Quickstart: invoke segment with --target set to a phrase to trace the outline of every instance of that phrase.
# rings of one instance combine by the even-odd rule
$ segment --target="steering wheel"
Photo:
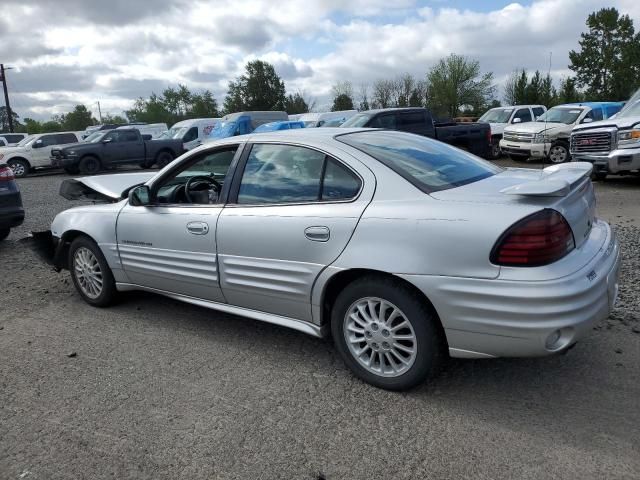
[[[219,196],[221,189],[221,185],[218,181],[211,177],[202,175],[192,176],[186,183],[185,186],[185,197],[189,203],[193,203],[193,201],[190,194],[190,190],[197,185],[196,182],[208,183]]]

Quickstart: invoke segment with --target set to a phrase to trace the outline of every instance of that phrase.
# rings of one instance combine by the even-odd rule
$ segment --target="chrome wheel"
[[[13,172],[16,177],[22,177],[26,175],[26,169],[24,164],[20,162],[15,162],[17,163],[9,163],[9,167],[11,168]]]
[[[403,374],[414,364],[417,353],[417,338],[411,323],[401,310],[390,302],[378,297],[365,297],[354,302],[347,311],[343,325],[344,336],[350,353],[364,369],[376,375],[386,377],[395,377]]]
[[[556,145],[551,147],[549,155],[549,158],[552,163],[562,163],[566,162],[568,157],[568,153],[566,147],[560,145]]]
[[[78,286],[87,297],[91,299],[95,299],[99,297],[102,292],[103,284],[103,274],[98,260],[92,251],[85,247],[79,247],[74,254],[74,273],[76,277]]]

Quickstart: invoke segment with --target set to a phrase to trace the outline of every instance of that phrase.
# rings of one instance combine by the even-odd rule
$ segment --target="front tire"
[[[170,152],[166,151],[162,151],[157,155],[155,163],[159,168],[163,168],[167,165],[173,161],[173,156]]]
[[[381,276],[368,276],[355,281],[347,286],[338,296],[332,310],[332,333],[335,345],[346,364],[357,377],[377,387],[392,390],[406,390],[424,382],[437,368],[443,357],[442,351],[443,341],[437,317],[424,300],[398,280]]]
[[[570,160],[571,158],[569,147],[567,143],[561,141],[557,141],[552,144],[550,149],[548,158],[551,163],[556,164],[564,163]]]
[[[78,166],[80,173],[85,174],[92,175],[97,173],[101,170],[102,166],[100,161],[97,157],[91,156],[87,156],[82,158]]]
[[[492,160],[497,160],[502,157],[502,153],[499,144],[500,139],[498,137],[494,137],[491,144],[489,154],[489,159]]]
[[[22,178],[27,176],[30,170],[30,165],[26,160],[20,159],[10,159],[7,163],[12,170],[16,178]]]
[[[10,233],[10,228],[0,228],[0,241],[2,241],[6,239]]]
[[[594,179],[598,181],[602,181],[606,180],[608,173],[606,172],[594,172],[592,175],[593,179]]]
[[[113,303],[117,294],[113,275],[102,252],[96,243],[88,237],[80,236],[73,241],[69,249],[68,266],[75,288],[86,303],[98,307],[105,307]]]

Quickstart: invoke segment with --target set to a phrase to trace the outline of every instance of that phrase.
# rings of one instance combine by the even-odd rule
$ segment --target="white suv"
[[[23,177],[27,175],[36,168],[51,167],[50,158],[51,151],[54,146],[81,142],[80,132],[58,132],[54,133],[37,134],[26,137],[14,147],[6,147],[0,148],[0,161],[7,164],[14,172],[15,177]]]
[[[540,116],[548,109],[542,105],[516,105],[514,106],[493,108],[489,110],[479,118],[478,122],[489,123],[491,128],[491,159],[497,159],[501,156],[501,152],[499,143],[503,136],[504,129],[509,125],[535,121]]]

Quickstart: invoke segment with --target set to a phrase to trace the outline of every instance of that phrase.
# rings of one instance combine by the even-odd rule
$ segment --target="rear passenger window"
[[[3,136],[7,143],[19,143],[24,137],[20,135],[3,135]]]
[[[374,118],[371,122],[369,126],[373,128],[397,129],[396,114],[388,114],[386,115],[380,115]]]
[[[58,134],[57,137],[57,144],[65,144],[74,143],[78,142],[78,140],[74,134],[68,133],[64,133],[62,134]]]
[[[135,132],[129,131],[125,131],[127,132],[121,132],[119,135],[119,141],[122,142],[134,142],[139,140],[139,136]]]
[[[256,144],[252,148],[246,163],[237,198],[237,204],[274,204],[345,200],[355,197],[359,192],[361,184],[359,177],[339,162],[323,153],[303,147],[287,145]]]
[[[540,107],[534,107],[532,109],[534,116],[536,119],[544,113],[544,109]]]
[[[607,106],[606,109],[606,114],[607,118],[609,118],[614,115],[620,111],[621,107],[617,105],[613,105],[611,106]]]
[[[332,158],[328,158],[325,170],[321,200],[325,201],[340,200],[345,200],[355,197],[360,189],[361,182],[357,176],[344,166]]]

